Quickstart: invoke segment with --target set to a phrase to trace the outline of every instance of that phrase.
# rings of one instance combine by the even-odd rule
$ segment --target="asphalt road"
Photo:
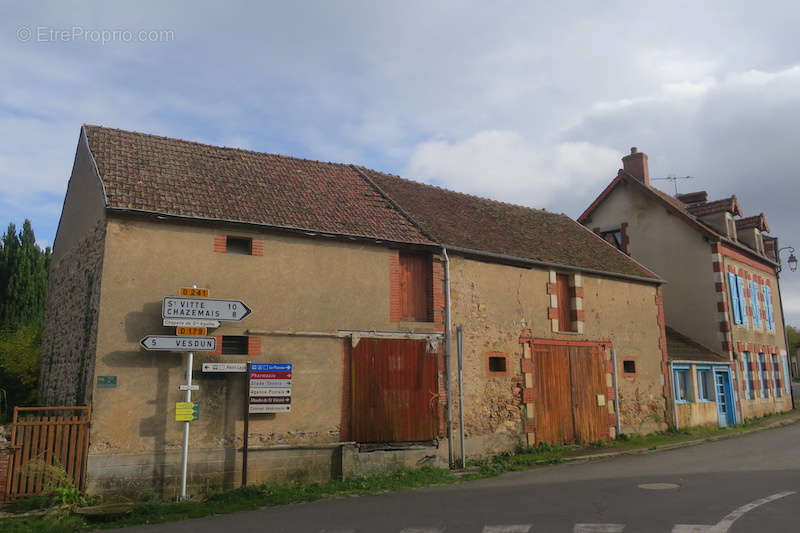
[[[467,483],[388,494],[314,502],[130,529],[145,532],[202,532],[416,533],[463,532],[467,533],[614,532],[759,532],[800,532],[800,423],[726,440],[664,452],[550,466]],[[641,484],[655,484],[657,488],[640,488]]]

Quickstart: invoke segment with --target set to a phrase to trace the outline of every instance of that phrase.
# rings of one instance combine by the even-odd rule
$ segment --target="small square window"
[[[252,238],[244,237],[226,236],[226,253],[237,254],[252,255]]]
[[[222,348],[221,353],[231,355],[248,355],[248,336],[222,336]]]
[[[488,375],[507,375],[507,355],[502,353],[490,353],[488,357]]]
[[[636,374],[636,362],[633,360],[623,360],[623,373],[628,374]]]

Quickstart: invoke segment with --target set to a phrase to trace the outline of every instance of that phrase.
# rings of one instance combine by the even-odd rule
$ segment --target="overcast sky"
[[[800,249],[797,197],[800,108],[799,2],[474,2],[287,2],[254,4],[187,2],[70,3],[0,2],[0,224],[30,218],[42,244],[53,240],[81,124],[90,123],[212,143],[323,160],[351,162],[464,191],[577,216],[615,175],[622,156],[634,145],[650,155],[651,176],[692,175],[697,179],[680,183],[681,191],[706,189],[712,198],[736,194],[746,215],[766,213],[773,235]],[[788,322],[800,326],[800,273],[784,272],[783,290]],[[670,183],[654,182],[671,193]]]

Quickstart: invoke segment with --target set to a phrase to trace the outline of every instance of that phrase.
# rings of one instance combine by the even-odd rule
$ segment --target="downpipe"
[[[445,349],[447,397],[447,427],[448,449],[448,463],[451,469],[455,467],[454,461],[453,440],[453,417],[452,402],[453,398],[452,389],[452,355],[451,302],[450,263],[446,247],[442,245],[442,253],[444,258],[445,284]]]

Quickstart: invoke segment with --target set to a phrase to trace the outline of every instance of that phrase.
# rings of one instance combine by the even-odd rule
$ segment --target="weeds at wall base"
[[[442,485],[497,476],[505,472],[525,470],[541,465],[560,463],[572,458],[642,449],[655,450],[662,446],[735,435],[757,428],[776,414],[749,420],[740,425],[728,428],[696,428],[657,432],[649,435],[623,434],[616,441],[591,443],[584,446],[568,446],[543,443],[536,446],[522,447],[513,452],[506,452],[479,460],[468,461],[467,472],[457,473],[446,469],[427,467],[416,470],[405,470],[394,473],[312,484],[264,484],[211,493],[201,500],[176,503],[162,501],[154,497],[147,501],[133,505],[122,514],[106,517],[99,516],[89,517],[79,516],[62,507],[57,507],[44,516],[34,516],[0,519],[0,529],[5,533],[29,532],[54,533],[93,530],[172,521],[294,503],[315,501],[319,499],[390,492],[435,485]],[[781,426],[797,422],[796,418],[781,422]]]

